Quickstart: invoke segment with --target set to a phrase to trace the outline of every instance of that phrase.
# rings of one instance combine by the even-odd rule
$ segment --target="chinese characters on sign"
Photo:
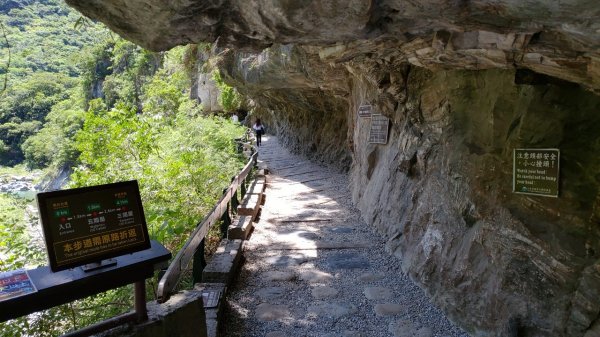
[[[359,117],[366,118],[370,118],[372,115],[372,106],[370,105],[360,105],[358,111],[358,113]]]
[[[0,301],[8,300],[9,299],[18,297],[32,293],[37,292],[37,290],[35,286],[28,275],[27,271],[23,270],[17,270],[13,271],[4,272],[0,273]]]
[[[513,153],[513,192],[518,193],[528,194],[552,197],[558,197],[559,187],[559,171],[560,151],[557,149],[515,149]]]
[[[38,201],[51,268],[56,271],[99,261],[105,259],[145,249],[150,245],[137,182],[133,181],[61,191],[49,192],[38,194]]]
[[[74,260],[80,257],[93,254],[99,252],[104,252],[121,248],[132,244],[136,244],[143,235],[141,230],[141,226],[128,227],[96,235],[59,242],[55,242],[54,250],[58,260],[65,261]]]
[[[373,115],[371,119],[371,124],[369,136],[369,143],[386,144],[388,140],[389,123],[389,119],[382,115]]]

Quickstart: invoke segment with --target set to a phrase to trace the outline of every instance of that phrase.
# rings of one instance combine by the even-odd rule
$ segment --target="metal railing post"
[[[135,282],[134,287],[134,305],[136,316],[137,323],[146,321],[148,318],[146,303],[146,287],[145,280]]]

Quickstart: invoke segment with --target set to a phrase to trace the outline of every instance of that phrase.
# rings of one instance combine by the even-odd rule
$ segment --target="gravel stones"
[[[389,327],[389,331],[396,337],[432,337],[433,335],[431,328],[427,327],[419,327],[410,321],[405,320],[396,321],[391,323]]]
[[[296,275],[292,272],[288,271],[269,271],[265,273],[264,274],[264,279],[270,281],[290,281],[294,279]]]
[[[368,283],[377,281],[381,280],[385,278],[385,274],[381,273],[375,273],[367,272],[365,273],[364,273],[359,276],[359,280],[362,282],[368,282]]]
[[[286,256],[272,256],[274,257],[269,257],[265,259],[265,262],[274,266],[275,267],[288,267],[297,266],[302,264],[308,261],[308,259],[304,257]]]
[[[398,314],[402,311],[403,307],[402,305],[395,303],[384,303],[382,304],[376,304],[374,309],[376,314],[379,316],[389,316]]]
[[[266,334],[265,337],[290,337],[285,334],[285,332],[279,331],[274,331]]]
[[[308,309],[308,314],[311,315],[332,317],[337,318],[355,313],[357,309],[354,305],[347,303],[332,303],[321,301],[319,301],[312,305]]]
[[[257,296],[265,300],[270,300],[278,298],[285,294],[285,288],[281,287],[267,287],[261,289],[256,292]]]
[[[333,279],[333,275],[319,270],[306,270],[300,272],[300,280],[305,281],[311,283],[326,283],[332,280]]]
[[[325,286],[321,286],[323,287],[314,287],[311,292],[313,297],[317,299],[322,299],[336,296],[339,292],[339,291],[331,287]]]
[[[354,229],[347,227],[335,227],[333,228],[329,228],[328,231],[335,234],[348,234],[353,232],[354,230]]]
[[[381,287],[369,287],[365,288],[364,293],[367,298],[371,300],[382,300],[389,299],[391,298],[393,294],[391,290],[392,289]]]
[[[425,337],[468,337],[449,322],[439,310],[431,305],[425,294],[401,270],[401,261],[385,252],[385,239],[375,233],[362,222],[360,215],[352,206],[345,176],[322,168],[322,174],[328,184],[319,187],[313,182],[299,184],[301,176],[292,176],[287,181],[272,175],[268,176],[267,198],[259,221],[244,248],[245,261],[235,284],[231,287],[226,300],[222,335],[231,337],[391,337],[395,333],[418,333]],[[286,171],[289,176],[294,174],[290,171],[307,172],[317,169],[302,166],[314,164],[303,162]],[[270,157],[281,167],[292,165],[302,160],[278,161],[274,150]],[[266,137],[259,151],[278,146]],[[312,221],[296,222],[289,219],[331,219],[328,221]],[[391,324],[403,319],[411,324]],[[327,200],[327,203],[317,204],[314,200]],[[310,213],[306,212],[306,206],[311,204]],[[307,239],[318,238],[313,243]]]
[[[256,309],[256,316],[259,320],[264,321],[270,321],[279,320],[290,317],[290,312],[288,307],[284,305],[274,305],[266,303],[261,303],[263,304],[258,305]]]
[[[363,256],[358,254],[350,253],[338,253],[333,255],[326,259],[326,265],[332,269],[364,269],[369,268],[369,263],[367,259]]]

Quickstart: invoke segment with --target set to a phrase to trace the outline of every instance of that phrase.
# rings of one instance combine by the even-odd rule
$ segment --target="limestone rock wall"
[[[479,69],[524,67],[543,73],[584,84],[596,90],[600,90],[600,20],[600,8],[594,0],[475,0],[467,1],[445,0],[422,0],[416,1],[396,0],[300,1],[278,0],[191,0],[181,1],[145,0],[66,0],[67,3],[93,19],[102,21],[121,35],[151,50],[164,50],[177,45],[203,41],[213,42],[242,49],[258,51],[275,44],[295,44],[330,46],[338,53],[341,49],[374,52],[389,40],[411,64],[432,69],[441,68]]]
[[[600,161],[600,114],[600,98],[576,84],[522,70],[443,70],[431,71],[411,65],[400,58],[363,57],[339,64],[323,62],[325,48],[289,46],[273,46],[260,54],[229,54],[223,64],[229,81],[255,101],[257,114],[276,130],[289,147],[347,169],[352,157],[350,170],[354,200],[366,220],[388,238],[388,251],[402,260],[403,267],[458,324],[475,336],[577,336],[590,335],[600,312],[600,275],[597,268],[600,239],[598,228],[598,192]],[[558,199],[512,194],[512,152],[514,148],[559,148],[561,152],[561,193]],[[368,144],[370,120],[357,115],[358,105],[372,103],[375,112],[389,116],[391,123],[389,141],[386,145]]]
[[[254,106],[252,118],[260,118],[265,125],[268,133],[281,135],[280,140],[289,148],[298,153],[302,153],[315,160],[337,167],[342,170],[348,170],[351,163],[349,148],[346,142],[348,135],[348,120],[346,115],[348,110],[348,80],[347,71],[342,67],[328,66],[320,60],[316,51],[291,45],[277,45],[258,54],[229,52],[223,55],[223,60],[220,66],[227,80],[244,95],[252,99]]]
[[[597,207],[599,161],[598,154],[600,118],[596,112],[600,105],[600,98],[570,83],[542,83],[535,85],[515,85],[515,72],[500,70],[478,71],[441,71],[433,73],[416,68],[400,71],[379,68],[391,78],[402,79],[387,87],[359,77],[352,86],[353,111],[364,101],[376,102],[394,87],[396,92],[403,92],[396,106],[379,105],[379,110],[391,118],[390,142],[386,145],[367,144],[369,120],[353,116],[354,136],[354,158],[352,176],[354,199],[366,220],[388,236],[388,250],[401,259],[404,268],[453,319],[475,336],[583,336],[597,321],[599,310],[600,281],[598,273],[598,222],[594,219]],[[561,193],[558,199],[512,194],[512,152],[514,148],[561,148]],[[374,75],[378,70],[370,68],[365,74]]]

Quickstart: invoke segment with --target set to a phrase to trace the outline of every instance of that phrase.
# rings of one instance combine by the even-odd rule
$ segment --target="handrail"
[[[211,211],[197,226],[186,243],[171,262],[166,272],[162,277],[158,285],[157,294],[158,302],[162,303],[168,300],[173,290],[179,282],[182,273],[187,267],[192,260],[198,248],[203,241],[209,230],[224,214],[228,209],[228,204],[235,195],[239,186],[246,178],[256,164],[258,152],[254,152],[245,166],[238,175],[233,178],[231,183],[225,191],[223,195]]]

